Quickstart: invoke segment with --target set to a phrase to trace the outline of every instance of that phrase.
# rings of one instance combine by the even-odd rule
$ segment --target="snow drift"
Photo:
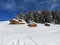
[[[0,45],[60,45],[60,25],[54,24],[49,24],[52,26],[49,27],[43,25],[45,24],[37,24],[37,27],[28,27],[27,24],[25,24],[19,25],[21,24],[17,25],[9,25],[9,21],[1,21],[0,24]]]

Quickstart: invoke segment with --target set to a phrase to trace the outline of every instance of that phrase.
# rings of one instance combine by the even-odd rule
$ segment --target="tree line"
[[[14,18],[20,20],[18,19],[23,19],[24,20],[28,23],[31,21],[38,23],[53,23],[60,24],[60,11],[53,11],[44,10],[40,11],[29,11],[25,14],[27,15],[25,15],[22,13],[19,14],[14,17]]]

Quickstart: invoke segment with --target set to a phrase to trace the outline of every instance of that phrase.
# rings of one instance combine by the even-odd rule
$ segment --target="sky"
[[[51,11],[56,10],[60,10],[60,0],[0,0],[0,21],[5,20],[10,20],[19,13],[23,12],[24,13],[25,13],[29,11],[44,10],[50,10]]]

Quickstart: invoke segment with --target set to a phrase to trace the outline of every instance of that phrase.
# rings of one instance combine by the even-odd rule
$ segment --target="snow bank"
[[[0,40],[1,38],[0,43],[2,45],[2,44],[5,45],[60,45],[60,25],[54,24],[49,24],[52,26],[48,27],[43,25],[45,24],[37,24],[37,27],[28,27],[27,24],[23,24],[19,25],[21,24],[17,25],[9,25],[9,21],[4,21],[0,22]],[[3,43],[2,41],[3,39]]]

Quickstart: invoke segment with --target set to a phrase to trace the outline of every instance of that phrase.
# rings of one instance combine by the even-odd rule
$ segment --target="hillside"
[[[2,44],[5,45],[25,45],[23,44],[28,45],[41,45],[39,44],[43,45],[47,44],[45,45],[52,45],[53,42],[53,45],[59,45],[60,43],[59,44],[60,38],[60,25],[54,24],[50,24],[50,27],[46,26],[44,26],[44,24],[37,23],[37,27],[28,27],[27,24],[20,24],[12,25],[8,24],[11,22],[7,21],[3,21],[1,22],[0,20],[0,40],[1,38],[0,43],[2,45]],[[3,39],[3,41],[5,42],[1,43]],[[19,42],[19,43],[18,44],[18,42]]]

